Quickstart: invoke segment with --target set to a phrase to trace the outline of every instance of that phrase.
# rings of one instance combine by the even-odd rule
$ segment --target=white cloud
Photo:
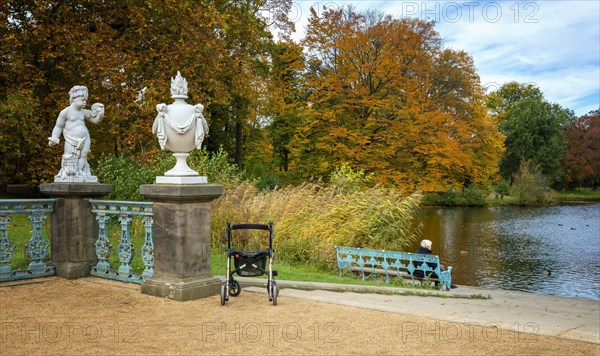
[[[311,5],[321,12],[323,6],[336,7],[351,4],[359,11],[375,8],[397,17],[408,16],[437,21],[436,28],[444,40],[444,45],[451,48],[464,50],[473,57],[482,83],[497,86],[509,81],[537,84],[548,100],[574,110],[578,116],[600,107],[600,2],[592,0],[532,1],[338,1],[294,1],[297,34],[293,36],[297,41],[304,35]]]
[[[530,82],[538,85],[548,100],[574,110],[580,115],[600,106],[599,90],[600,84],[600,2],[592,1],[540,1],[538,2],[501,2],[504,16],[499,21],[494,23],[475,19],[475,23],[462,22],[457,25],[441,22],[437,28],[445,39],[446,45],[465,50],[474,57],[482,82],[495,81],[501,84],[507,81]],[[516,11],[518,5],[520,12]]]

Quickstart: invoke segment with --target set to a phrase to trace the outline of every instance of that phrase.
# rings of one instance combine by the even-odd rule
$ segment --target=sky
[[[600,0],[492,1],[394,1],[294,0],[289,16],[295,22],[296,32],[292,37],[297,41],[304,36],[311,6],[319,12],[325,7],[339,7],[350,4],[358,10],[377,9],[398,18],[411,17],[436,21],[436,30],[440,33],[445,47],[465,51],[473,57],[483,85],[489,93],[507,82],[532,83],[541,89],[547,100],[573,110],[578,117],[600,107]]]

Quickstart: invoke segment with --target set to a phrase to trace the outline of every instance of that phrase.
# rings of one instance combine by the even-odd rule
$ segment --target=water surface
[[[568,205],[549,207],[499,207],[477,208],[422,208],[418,218],[423,224],[423,237],[432,240],[434,254],[440,255],[443,264],[453,266],[453,282],[466,285],[524,291],[552,295],[578,297],[600,301],[600,204]]]

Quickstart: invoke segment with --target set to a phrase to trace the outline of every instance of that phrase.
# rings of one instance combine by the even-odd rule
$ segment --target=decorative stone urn
[[[169,105],[162,103],[156,107],[158,113],[153,125],[152,132],[157,135],[161,149],[168,149],[176,159],[176,165],[163,176],[156,177],[156,183],[177,184],[192,184],[207,183],[207,177],[201,176],[187,165],[187,157],[194,148],[201,149],[202,142],[209,129],[206,121],[202,114],[204,106],[200,104],[192,105],[186,103],[188,91],[187,82],[178,71],[176,77],[171,79],[171,95],[175,101]]]

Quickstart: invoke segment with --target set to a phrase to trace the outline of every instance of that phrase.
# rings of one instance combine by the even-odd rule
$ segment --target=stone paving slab
[[[455,323],[461,323],[555,337],[596,343],[600,343],[600,302],[580,298],[560,297],[521,292],[463,286],[450,291],[422,290],[417,289],[288,281],[276,281],[281,289],[280,297],[298,298],[322,302],[423,317]],[[243,291],[266,293],[266,279],[235,277],[240,281]]]

